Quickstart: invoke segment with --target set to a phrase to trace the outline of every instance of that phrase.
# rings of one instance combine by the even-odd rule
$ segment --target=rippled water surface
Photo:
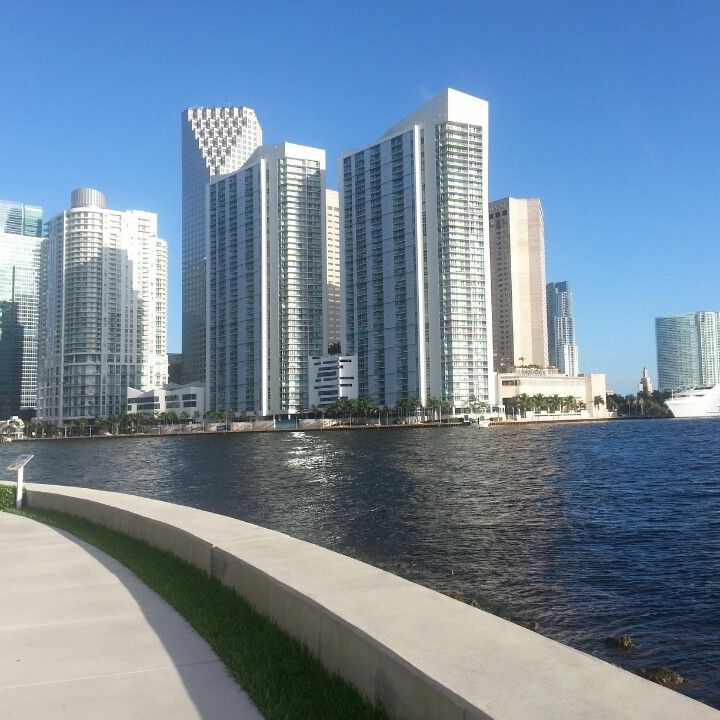
[[[0,457],[31,451],[37,456],[26,469],[26,480],[111,489],[176,502],[230,515],[308,540],[387,569],[442,592],[460,596],[504,617],[538,628],[541,633],[631,669],[646,665],[664,665],[690,678],[681,691],[720,708],[720,421],[648,421],[521,427],[257,434],[45,442],[0,446]],[[605,647],[605,637],[630,634],[639,648],[627,653]]]

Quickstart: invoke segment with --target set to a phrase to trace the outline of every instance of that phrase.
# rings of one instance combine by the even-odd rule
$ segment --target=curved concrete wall
[[[134,496],[86,489],[32,484],[26,486],[27,505],[78,516],[127,534],[179,556],[233,588],[251,604],[309,647],[327,668],[348,680],[374,703],[382,704],[391,716],[409,720],[435,719],[556,720],[720,719],[718,711],[609,664],[467,605],[358,561],[285,535],[221,515]]]

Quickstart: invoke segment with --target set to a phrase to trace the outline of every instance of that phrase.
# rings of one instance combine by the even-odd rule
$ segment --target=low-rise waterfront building
[[[309,399],[310,407],[322,408],[332,404],[342,398],[351,399],[358,399],[357,362],[357,356],[345,355],[325,355],[317,357],[310,357],[308,366],[310,375],[309,392]]]
[[[205,400],[205,387],[200,384],[179,385],[172,383],[168,383],[160,387],[144,391],[131,387],[127,388],[127,413],[151,413],[156,414],[166,412],[174,412],[179,415],[186,413],[191,417],[202,417],[206,411]]]
[[[574,376],[568,376],[555,369],[516,368],[510,372],[497,374],[497,389],[499,402],[503,404],[508,416],[539,420],[560,419],[592,419],[608,417],[605,401],[606,397],[606,384],[605,375],[601,373],[593,373]]]
[[[18,416],[13,416],[6,420],[0,420],[0,442],[8,442],[12,440],[22,439],[25,435],[25,422]]]

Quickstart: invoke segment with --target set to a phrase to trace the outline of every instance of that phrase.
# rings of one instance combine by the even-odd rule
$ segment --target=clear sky
[[[337,186],[337,158],[342,151],[370,144],[392,125],[448,86],[484,98],[490,102],[490,200],[506,196],[540,197],[544,206],[548,281],[568,280],[574,289],[581,371],[606,371],[609,387],[624,393],[634,391],[645,363],[656,379],[654,321],[657,315],[720,309],[720,4],[715,0],[700,2],[471,2],[188,2],[0,1],[0,198],[40,204],[48,217],[67,208],[72,188],[89,185],[105,192],[110,208],[154,210],[170,249],[170,351],[180,351],[181,285],[180,112],[188,106],[247,105],[256,109],[267,143],[290,141],[327,149],[329,186]]]

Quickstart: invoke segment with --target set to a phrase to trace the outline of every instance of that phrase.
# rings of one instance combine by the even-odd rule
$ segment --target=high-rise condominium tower
[[[720,312],[704,311],[700,312],[656,318],[656,338],[658,373],[658,389],[663,390],[671,390],[686,387],[714,385],[720,383]]]
[[[40,251],[42,239],[42,209],[35,206],[0,200],[0,420],[21,413],[31,415],[37,404],[37,358]]]
[[[579,367],[578,350],[575,337],[575,324],[573,298],[568,282],[547,283],[547,316],[549,364],[557,368],[561,373],[571,377],[579,375]]]
[[[203,381],[205,376],[206,330],[206,235],[205,231],[206,211],[206,185],[212,177],[229,173],[239,169],[257,147],[262,144],[262,131],[254,111],[246,107],[220,107],[216,108],[192,108],[182,112],[182,328],[183,378],[185,382]]]
[[[40,356],[38,418],[59,423],[124,413],[127,408],[127,387],[148,389],[167,382],[167,243],[157,236],[157,214],[141,211],[119,211],[107,209],[104,196],[96,190],[79,189],[72,192],[71,208],[49,220],[43,247],[43,267],[41,287]]]
[[[292,413],[309,406],[308,381],[308,357],[324,354],[327,345],[323,311],[325,300],[325,151],[286,143],[259,148],[239,171],[212,181],[209,187],[209,255],[207,388],[210,408],[257,412],[264,416],[279,413]]]
[[[489,403],[494,401],[487,211],[488,103],[483,100],[449,89],[389,130],[377,143],[342,157],[341,236],[341,261],[343,277],[343,353],[358,355],[359,394],[369,396],[377,403],[391,405],[406,398],[416,398],[425,405],[431,395],[448,401],[455,409],[468,407],[470,396]]]
[[[340,274],[339,205],[339,193],[335,190],[327,189],[325,193],[326,225],[326,288],[327,306],[325,314],[327,340],[329,344],[341,342]]]
[[[493,335],[495,367],[508,366],[537,365],[544,368],[548,363],[548,335],[546,295],[544,232],[543,213],[540,199],[526,199],[506,198],[489,203],[490,251],[492,282]]]

